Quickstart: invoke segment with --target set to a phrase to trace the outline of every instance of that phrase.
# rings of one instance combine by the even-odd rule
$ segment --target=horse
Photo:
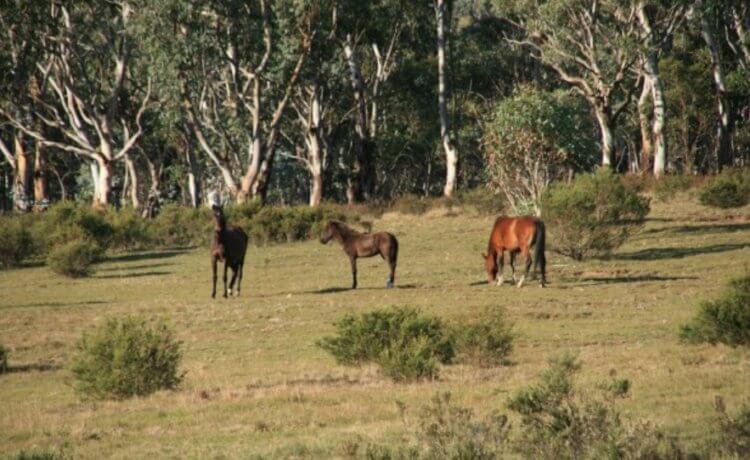
[[[223,297],[227,299],[227,269],[231,268],[233,272],[228,291],[231,296],[235,281],[237,281],[236,297],[240,295],[240,288],[243,272],[244,262],[248,241],[248,237],[242,228],[236,226],[227,228],[226,220],[221,205],[214,204],[212,207],[214,220],[214,230],[211,248],[211,258],[213,274],[213,287],[211,297],[215,299],[217,276],[217,263],[222,260],[225,262],[223,276],[224,290]]]
[[[350,259],[352,274],[352,290],[357,288],[357,274],[356,261],[358,257],[371,257],[379,254],[383,259],[387,260],[390,267],[390,274],[387,281],[386,288],[394,288],[398,251],[398,242],[395,236],[389,232],[361,233],[351,228],[339,221],[332,220],[327,222],[320,238],[321,244],[327,244],[331,239],[335,239],[341,246]]]
[[[519,252],[525,259],[525,271],[517,285],[518,288],[522,287],[532,265],[531,251],[533,247],[534,274],[538,268],[541,274],[539,280],[540,286],[544,287],[546,280],[545,269],[546,265],[545,250],[545,226],[542,220],[531,216],[515,217],[499,216],[495,222],[489,240],[487,252],[483,255],[488,281],[491,285],[496,280],[498,287],[504,283],[502,272],[504,263],[504,251],[509,251],[513,282],[515,283],[515,257]]]

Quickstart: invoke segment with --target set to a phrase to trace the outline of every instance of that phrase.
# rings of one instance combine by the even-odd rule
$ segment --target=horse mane
[[[362,233],[348,226],[342,222],[337,220],[332,220],[331,225],[335,227],[344,239],[348,239],[349,237],[362,235]]]

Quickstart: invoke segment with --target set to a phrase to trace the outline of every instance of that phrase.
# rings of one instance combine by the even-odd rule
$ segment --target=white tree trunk
[[[611,116],[606,108],[599,106],[595,108],[596,117],[599,125],[601,136],[601,147],[602,161],[601,166],[604,168],[610,168],[612,164],[612,158],[614,151],[614,140],[611,123]]]
[[[654,153],[654,166],[653,171],[654,177],[658,179],[663,176],[666,170],[667,155],[668,155],[666,136],[664,135],[664,131],[666,115],[666,107],[663,89],[662,82],[658,73],[658,66],[654,65],[653,72],[651,76],[654,108],[653,127]]]
[[[445,31],[446,0],[438,0],[435,7],[437,28],[437,47],[438,69],[438,96],[441,140],[446,158],[446,180],[443,191],[443,195],[447,197],[452,196],[456,188],[457,169],[458,159],[458,150],[452,140],[450,122],[447,110],[447,91],[445,65],[445,48],[446,44]]]
[[[100,189],[99,168],[99,164],[94,161],[89,163],[92,180],[93,192],[93,202],[94,204],[99,202],[101,192]]]
[[[644,173],[648,172],[650,160],[653,148],[650,125],[650,116],[646,106],[648,99],[652,96],[652,92],[650,80],[647,75],[643,75],[643,82],[642,91],[638,101],[639,122],[641,135],[640,171]]]
[[[14,196],[14,207],[16,211],[28,212],[31,208],[32,201],[30,193],[31,163],[30,163],[28,153],[25,148],[23,139],[20,133],[14,137],[15,165],[15,171],[14,188],[13,192]]]
[[[94,207],[105,207],[109,205],[109,200],[111,188],[111,164],[108,160],[101,158],[97,159],[98,171],[98,197],[95,192],[95,199],[93,203]]]
[[[131,203],[134,209],[139,209],[141,204],[138,195],[138,188],[139,188],[137,172],[133,161],[128,154],[124,157],[126,166],[126,173],[129,178],[129,186],[127,192],[129,192],[131,200]]]
[[[189,144],[188,144],[185,151],[188,168],[188,175],[187,180],[190,199],[190,205],[194,208],[198,208],[201,203],[201,196],[200,181],[199,177],[200,173],[198,165]]]

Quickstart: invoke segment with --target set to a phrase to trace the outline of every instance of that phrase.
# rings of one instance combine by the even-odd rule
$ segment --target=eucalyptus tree
[[[631,1],[607,0],[559,0],[538,4],[534,2],[522,3],[508,19],[527,33],[523,40],[507,39],[511,42],[527,46],[537,60],[553,69],[561,79],[586,98],[595,113],[601,135],[601,164],[605,167],[612,165],[615,148],[614,130],[618,119],[630,103],[634,85],[633,68],[637,65],[639,56],[639,36],[636,18],[637,4]]]
[[[1,109],[0,113],[15,127],[34,139],[37,143],[89,159],[95,189],[94,205],[108,205],[110,198],[111,182],[114,164],[123,159],[136,144],[142,133],[141,119],[149,104],[151,88],[149,81],[143,82],[131,73],[132,62],[139,56],[129,28],[132,5],[126,1],[102,2],[91,0],[87,1],[58,3],[53,1],[46,5],[49,27],[41,31],[45,56],[35,63],[36,69],[35,78],[37,85],[30,93],[34,103],[30,105],[31,117],[22,117],[10,110]]]
[[[640,26],[643,43],[642,71],[643,90],[639,103],[639,113],[643,110],[645,95],[649,95],[653,103],[653,125],[650,134],[644,129],[648,126],[641,115],[642,144],[643,154],[641,167],[646,169],[647,165],[643,160],[647,159],[649,155],[649,150],[653,149],[653,175],[659,179],[665,172],[667,157],[667,140],[664,130],[666,115],[666,104],[662,79],[659,72],[659,62],[660,56],[675,30],[679,26],[686,14],[688,7],[687,3],[681,1],[651,0],[639,0],[636,7],[638,22]]]
[[[438,99],[440,126],[440,137],[446,159],[446,179],[442,194],[447,197],[452,196],[456,188],[457,168],[459,157],[459,151],[451,131],[450,121],[447,108],[448,90],[446,80],[446,47],[447,37],[445,31],[447,21],[450,31],[450,25],[452,2],[444,0],[435,0],[435,9],[437,36],[438,93]]]

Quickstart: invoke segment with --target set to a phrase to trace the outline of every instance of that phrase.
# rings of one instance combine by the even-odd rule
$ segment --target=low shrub
[[[692,343],[708,342],[712,344],[721,343],[734,347],[739,346],[750,346],[750,270],[745,275],[731,281],[724,292],[719,298],[702,303],[698,314],[689,323],[682,326],[680,332],[680,336],[684,341]]]
[[[462,207],[474,209],[478,213],[484,215],[498,215],[505,212],[508,205],[507,201],[502,194],[484,187],[479,187],[469,190],[460,190],[454,195],[453,200]]]
[[[729,208],[740,207],[746,205],[750,199],[750,181],[745,182],[742,174],[738,173],[728,173],[722,175],[707,183],[701,190],[699,194],[699,199],[701,203],[707,206],[722,208],[724,209]]]
[[[642,226],[650,209],[649,200],[624,187],[620,177],[605,170],[601,170],[596,173],[579,175],[570,184],[556,183],[545,192],[542,199],[542,216],[552,237],[552,249],[577,261],[593,255],[604,255],[623,244],[626,239],[636,230]]]
[[[750,458],[750,406],[744,404],[734,418],[727,413],[722,397],[716,397],[716,409],[718,416],[718,436],[713,450],[721,452],[729,458]]]
[[[181,206],[174,204],[163,205],[158,215],[150,222],[151,232],[154,242],[162,246],[173,247],[181,247],[195,245],[208,245],[210,233],[213,228],[213,219],[209,208],[193,208]]]
[[[693,182],[689,176],[683,175],[668,175],[658,180],[655,180],[652,189],[652,193],[655,199],[664,202],[672,200],[677,193],[689,190],[692,186]]]
[[[326,222],[332,219],[346,221],[349,216],[338,207],[330,205],[326,205],[313,208],[302,206],[287,207],[271,206],[264,207],[253,215],[251,219],[247,220],[244,227],[251,239],[257,244],[263,244],[277,242],[288,242],[315,238],[319,236]]]
[[[8,366],[9,350],[6,348],[1,344],[0,345],[0,374],[4,373],[8,370]]]
[[[8,268],[20,265],[23,260],[32,255],[34,247],[31,234],[26,227],[26,222],[16,218],[0,218],[0,268]]]
[[[509,400],[508,407],[521,416],[520,435],[515,444],[516,451],[526,458],[574,459],[581,458],[684,458],[684,454],[674,441],[645,422],[630,422],[623,417],[616,407],[616,400],[625,396],[629,385],[626,380],[616,379],[608,383],[602,383],[588,393],[579,391],[574,387],[573,376],[580,368],[580,363],[570,354],[551,359],[549,368],[542,372],[538,383],[521,390]]]
[[[337,330],[337,336],[323,338],[318,342],[319,346],[334,356],[338,363],[346,365],[360,365],[371,361],[380,366],[382,372],[395,380],[414,380],[437,377],[437,363],[448,364],[454,356],[453,344],[444,324],[439,318],[423,314],[411,307],[396,307],[377,310],[357,316],[348,314],[334,324]]]
[[[184,375],[177,371],[182,357],[181,343],[175,339],[171,330],[161,321],[151,325],[145,319],[134,317],[110,318],[92,330],[85,333],[76,345],[76,353],[71,368],[75,381],[74,387],[79,394],[85,398],[100,399],[113,398],[118,399],[146,395],[161,389],[175,389],[180,383]]]
[[[129,208],[123,208],[116,212],[111,211],[106,215],[113,228],[113,233],[110,245],[112,249],[124,251],[144,249],[149,247],[153,244],[149,221],[141,217],[135,209]]]
[[[89,276],[92,271],[92,264],[101,256],[101,249],[94,243],[81,240],[74,240],[54,248],[49,254],[47,258],[47,264],[52,271],[58,274],[73,278],[77,278]]]
[[[434,200],[428,197],[413,195],[404,195],[392,201],[389,207],[390,211],[408,215],[423,215],[435,205]]]
[[[513,348],[513,335],[511,331],[512,327],[501,310],[488,310],[485,314],[472,322],[466,323],[457,323],[453,328],[453,335],[455,342],[456,356],[458,361],[482,367],[491,367],[505,364]]]
[[[73,455],[62,450],[31,450],[29,451],[23,450],[7,458],[14,460],[65,460],[72,459]]]

